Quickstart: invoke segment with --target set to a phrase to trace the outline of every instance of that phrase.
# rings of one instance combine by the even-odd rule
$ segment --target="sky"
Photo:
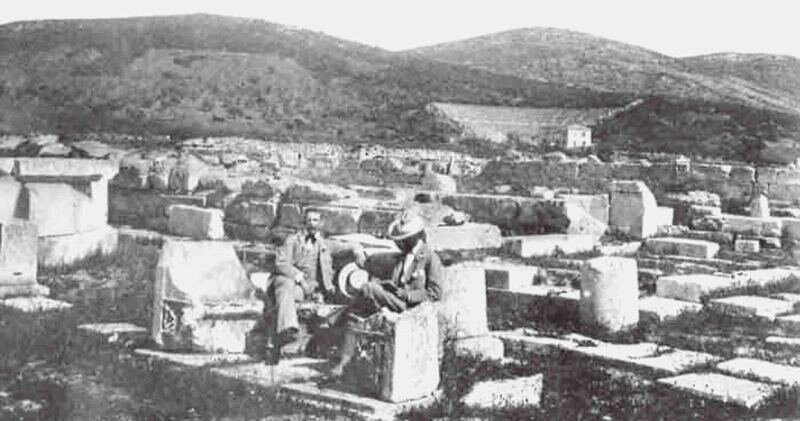
[[[24,20],[122,17],[198,13],[206,13],[255,18],[317,31],[390,50],[402,50],[512,29],[528,27],[550,27],[574,30],[640,46],[675,57],[724,52],[782,54],[800,57],[800,2],[793,0],[668,0],[664,1],[630,0],[497,0],[483,1],[423,0],[287,0],[283,1],[259,0],[138,0],[127,2],[76,0],[25,0],[4,5],[0,11],[0,23]]]

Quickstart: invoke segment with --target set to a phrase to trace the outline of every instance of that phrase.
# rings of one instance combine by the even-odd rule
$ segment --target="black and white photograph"
[[[162,1],[28,0],[0,5],[0,420],[138,421],[185,420],[438,420],[798,420],[800,411],[800,3],[784,0],[605,1],[427,0]]]

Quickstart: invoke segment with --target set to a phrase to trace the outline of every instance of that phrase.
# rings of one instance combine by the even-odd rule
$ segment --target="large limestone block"
[[[462,399],[462,403],[466,406],[479,408],[500,410],[510,408],[524,407],[528,408],[539,407],[543,390],[543,373],[531,376],[507,379],[485,381],[474,384],[472,388]]]
[[[582,234],[593,235],[599,238],[607,231],[608,225],[595,218],[582,207],[569,203],[565,203],[564,206],[565,213],[570,222],[567,230],[567,234]]]
[[[323,203],[357,196],[357,192],[335,185],[318,183],[309,181],[299,180],[289,185],[284,194],[284,198],[287,202],[291,202],[303,204],[316,203]]]
[[[513,236],[503,238],[503,246],[512,254],[516,256],[526,258],[536,256],[549,256],[554,254],[559,251],[565,254],[571,254],[592,251],[598,243],[598,239],[596,235],[576,234],[550,234],[546,235]]]
[[[519,202],[533,200],[529,198],[498,195],[464,194],[453,194],[441,196],[441,202],[457,210],[469,214],[473,221],[493,224],[506,227],[511,227],[518,215],[520,207]]]
[[[646,238],[656,233],[659,222],[658,207],[655,198],[649,188],[641,181],[613,181],[611,187],[609,225],[616,230],[627,233],[636,238]]]
[[[438,174],[434,172],[428,172],[423,175],[421,182],[423,190],[452,194],[457,192],[457,185],[455,179],[447,175]]]
[[[358,335],[357,339],[364,353],[357,356],[347,368],[355,376],[345,376],[348,381],[357,382],[357,387],[365,393],[390,402],[403,402],[428,397],[437,389],[440,378],[438,353],[439,333],[436,312],[433,303],[423,303],[414,308],[399,314],[387,312],[376,315],[367,320],[365,330],[371,333]]]
[[[565,204],[575,205],[580,207],[595,219],[607,225],[609,222],[609,196],[606,194],[595,194],[591,195],[587,194],[561,194],[558,198],[564,200]]]
[[[753,409],[757,408],[780,392],[781,386],[747,380],[715,373],[691,373],[672,377],[657,379],[658,383],[692,395],[728,404],[734,404]]]
[[[442,226],[430,227],[426,229],[428,238],[428,242],[434,250],[440,251],[447,250],[463,250],[494,249],[499,248],[502,244],[501,233],[497,226],[489,224],[471,223],[455,226]]]
[[[488,333],[488,327],[486,305],[486,291],[485,270],[483,264],[479,262],[466,262],[453,265],[445,268],[445,275],[441,287],[441,299],[437,306],[439,311],[440,331],[444,338],[463,338],[484,335]]]
[[[198,188],[201,179],[209,170],[209,166],[197,157],[189,155],[182,158],[178,161],[174,168],[169,171],[169,188],[174,191],[183,192],[191,192]]]
[[[37,264],[36,260],[37,246],[37,233],[35,225],[21,219],[11,219],[0,222],[0,296],[9,295],[19,288],[21,293],[36,284]]]
[[[20,213],[25,209],[19,209],[22,190],[22,184],[10,177],[0,177],[0,221],[6,221],[18,217],[26,216]]]
[[[385,236],[391,223],[397,218],[400,212],[396,210],[366,209],[361,214],[358,223],[358,230],[360,233],[369,234],[377,236]]]
[[[74,264],[82,260],[95,255],[108,255],[117,250],[118,240],[117,230],[109,225],[98,229],[67,235],[58,236],[40,237],[38,243],[37,260],[39,265],[43,267],[54,267]]]
[[[349,234],[358,232],[358,222],[362,212],[360,208],[353,207],[333,206],[310,206],[303,211],[316,210],[321,214],[321,230],[329,235],[338,235]]]
[[[751,202],[750,207],[750,216],[757,218],[766,218],[770,217],[770,211],[768,198],[764,195],[760,194]]]
[[[202,324],[209,310],[216,307],[249,308],[248,304],[254,301],[254,288],[237,256],[232,243],[215,241],[168,241],[163,244],[156,269],[155,278],[152,335],[156,343],[176,348],[200,349],[210,342],[198,342],[193,339],[214,337],[216,323],[210,322]],[[225,340],[217,343],[231,343]]]
[[[780,218],[761,218],[746,216],[727,214],[723,214],[720,219],[722,223],[721,230],[727,232],[731,232],[740,234],[770,237],[780,237],[783,230],[783,220]]]
[[[538,267],[502,262],[494,262],[490,263],[485,263],[484,266],[487,287],[508,290],[516,290],[533,285],[536,278],[542,274],[543,270]]]
[[[68,235],[93,229],[91,215],[94,208],[91,197],[84,192],[78,190],[70,184],[58,183],[26,183],[24,187],[27,198],[27,219],[37,225],[39,236]],[[84,216],[82,212],[88,212],[88,217]],[[101,219],[100,223],[104,225],[106,221]],[[86,223],[89,227],[80,225]]]
[[[392,402],[400,402],[422,398],[431,394],[437,389],[439,382],[439,360],[437,356],[439,340],[439,328],[436,318],[436,312],[432,305],[422,304],[416,308],[406,312],[394,322],[390,329],[393,339],[387,353],[386,368],[391,374],[383,380],[380,391],[380,398]]]
[[[703,274],[692,274],[688,275],[679,275],[663,276],[658,279],[656,283],[656,295],[660,297],[669,298],[693,302],[701,302],[701,298],[715,291],[731,288],[737,284],[733,278],[729,276],[723,276]]]
[[[581,272],[581,296],[579,304],[580,321],[586,325],[600,327],[612,332],[628,329],[635,326],[639,320],[638,296],[639,297],[637,264],[635,259],[617,257],[599,257],[587,261]]]
[[[89,159],[59,158],[21,158],[16,158],[15,175],[26,176],[88,176],[100,174],[104,179],[109,180],[115,176],[119,169],[119,165],[112,161],[107,160]]]
[[[663,237],[659,238],[650,238],[646,240],[645,245],[650,252],[657,254],[662,254],[675,255],[708,259],[713,258],[719,251],[719,244],[709,241],[692,239]]]
[[[241,224],[263,226],[271,226],[274,222],[277,216],[278,204],[277,200],[265,200],[242,198],[235,201],[225,209],[225,220],[228,221]]]
[[[218,240],[224,238],[223,211],[218,209],[204,208],[186,205],[173,205],[168,208],[168,226],[169,232],[176,235],[187,236],[196,239],[207,239]]]

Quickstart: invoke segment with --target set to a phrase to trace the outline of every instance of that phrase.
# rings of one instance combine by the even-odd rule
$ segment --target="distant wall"
[[[487,164],[480,175],[464,181],[472,188],[479,191],[490,191],[493,186],[508,184],[520,184],[528,186],[545,186],[553,188],[569,188],[591,193],[605,191],[611,180],[643,180],[659,198],[666,192],[675,191],[704,190],[719,194],[722,200],[727,203],[748,202],[756,179],[772,200],[793,202],[800,197],[800,170],[785,168],[755,168],[751,166],[682,162],[618,162],[610,163],[587,161],[548,162],[542,161],[511,162],[505,161],[492,161]]]

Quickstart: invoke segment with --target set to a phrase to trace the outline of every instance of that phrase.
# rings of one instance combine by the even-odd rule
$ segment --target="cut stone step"
[[[780,293],[772,295],[772,298],[788,301],[796,305],[796,304],[800,304],[800,294],[792,293]]]
[[[714,373],[691,373],[672,377],[657,379],[658,383],[673,389],[701,397],[725,403],[738,405],[750,409],[755,409],[761,406],[764,402],[778,393],[782,387]]]
[[[772,336],[768,336],[765,340],[766,343],[770,345],[783,346],[796,347],[800,347],[800,337],[794,337]]]
[[[751,296],[741,295],[722,298],[714,299],[709,302],[710,309],[719,313],[732,316],[761,317],[773,320],[780,315],[793,312],[794,306],[792,302],[758,296]]]
[[[526,335],[525,331],[512,331],[492,332],[503,341],[507,350],[513,350],[536,354],[547,354],[558,351],[569,351],[617,367],[628,370],[658,375],[671,374],[677,374],[719,361],[721,358],[710,354],[679,349],[664,346],[653,343],[621,344],[607,343],[578,335],[562,338]]]
[[[782,384],[788,386],[795,386],[800,385],[800,367],[772,363],[767,361],[749,358],[737,358],[720,363],[715,367],[719,370],[730,375],[766,382]]]
[[[794,314],[788,315],[778,317],[775,319],[780,326],[793,332],[800,332],[800,314]]]
[[[278,365],[272,366],[265,365],[262,361],[248,363],[244,362],[228,364],[224,364],[210,368],[212,374],[228,379],[242,382],[268,389],[292,382],[302,382],[311,381],[323,377],[326,369],[330,366],[330,362],[326,360],[303,357],[299,358],[283,358]]]
[[[149,336],[146,328],[123,322],[124,323],[101,323],[85,324],[78,326],[78,330],[90,335],[100,337],[109,342],[123,342],[127,340],[140,341],[146,340]]]
[[[280,390],[280,395],[290,400],[315,407],[340,411],[348,415],[371,420],[393,420],[401,413],[413,409],[425,408],[433,404],[437,397],[433,395],[427,398],[399,403],[391,403],[332,388],[321,388],[313,383],[290,383],[282,386]]]
[[[257,360],[253,357],[247,354],[231,353],[183,353],[171,352],[141,348],[134,349],[134,354],[141,357],[158,361],[170,363],[183,366],[194,367],[206,367],[230,364],[252,363]]]
[[[655,296],[647,296],[639,299],[639,303],[640,319],[658,322],[662,322],[676,318],[683,314],[695,313],[702,310],[702,304],[691,302]]]
[[[462,403],[466,406],[488,409],[500,409],[510,407],[539,407],[543,388],[543,374],[539,373],[531,376],[485,381],[474,384],[472,388],[462,399]]]
[[[645,245],[650,252],[657,254],[665,254],[707,259],[713,258],[719,251],[719,244],[708,241],[683,238],[662,237],[660,238],[650,238],[646,240]]]
[[[534,266],[529,266],[511,263],[497,262],[484,263],[486,282],[487,287],[494,288],[512,290],[533,285],[535,278],[540,275],[542,270],[538,267]]]
[[[39,296],[27,296],[25,297],[13,297],[0,300],[0,307],[4,307],[25,313],[34,313],[55,311],[66,310],[72,308],[72,304],[66,302]]]
[[[689,275],[674,275],[661,277],[657,281],[656,296],[694,302],[700,302],[702,297],[715,291],[722,290],[733,287],[735,283],[734,279],[728,276],[697,274]]]
[[[800,268],[785,267],[758,269],[751,270],[739,271],[732,275],[737,285],[751,285],[764,286],[778,284],[782,282],[788,282],[794,280],[800,281]]]
[[[595,235],[579,234],[549,234],[545,235],[532,235],[503,237],[503,248],[515,256],[524,258],[536,256],[549,256],[554,254],[558,250],[566,254],[571,254],[592,251],[598,243],[598,239]]]

